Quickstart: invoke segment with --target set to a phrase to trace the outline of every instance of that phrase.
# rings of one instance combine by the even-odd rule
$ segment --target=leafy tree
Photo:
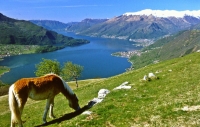
[[[37,77],[38,76],[42,76],[49,73],[53,73],[59,75],[63,74],[62,75],[62,76],[64,79],[69,81],[70,80],[74,80],[76,81],[76,85],[78,88],[78,84],[77,80],[81,75],[83,68],[82,66],[75,64],[71,63],[73,62],[68,62],[64,63],[64,66],[61,70],[60,64],[59,62],[55,60],[45,59],[44,58],[42,59],[43,61],[36,65],[36,69],[37,69],[35,73]]]
[[[65,63],[63,68],[62,71],[63,76],[62,77],[66,80],[72,80],[72,79],[76,81],[76,87],[78,87],[78,84],[77,79],[80,77],[83,70],[83,66],[82,66],[75,64],[71,63],[73,62],[68,62],[66,63]]]
[[[36,70],[35,74],[37,75],[35,76],[42,76],[49,73],[53,73],[59,75],[60,75],[61,71],[60,63],[59,62],[55,60],[45,59],[44,58],[42,59],[43,61],[36,65],[37,70]]]

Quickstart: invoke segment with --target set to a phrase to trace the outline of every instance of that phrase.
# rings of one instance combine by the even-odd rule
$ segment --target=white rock
[[[195,111],[200,110],[200,105],[196,105],[198,106],[191,106],[189,107],[190,106],[185,106],[180,110],[185,111]]]
[[[124,86],[128,84],[127,80],[126,82],[123,83],[119,86]]]
[[[115,88],[114,89],[114,90],[123,89],[131,89],[131,86],[119,86]]]
[[[95,104],[99,103],[103,101],[103,99],[99,98],[95,98],[91,101],[95,102]]]
[[[161,73],[163,71],[160,70],[158,70],[154,73]]]
[[[89,115],[93,113],[90,111],[85,111],[81,114],[85,115]]]
[[[123,89],[131,89],[131,86],[127,86],[125,85],[129,83],[127,82],[122,83],[120,86],[119,86],[115,88],[114,89],[114,90]]]
[[[153,73],[149,73],[148,76],[149,78],[153,78],[156,77]]]
[[[144,81],[147,81],[148,79],[147,75],[146,74],[143,78]]]
[[[181,109],[184,111],[188,111],[189,110],[188,106],[186,106]]]
[[[100,89],[98,93],[98,98],[105,98],[105,97],[109,92],[110,94],[110,91],[106,89]]]

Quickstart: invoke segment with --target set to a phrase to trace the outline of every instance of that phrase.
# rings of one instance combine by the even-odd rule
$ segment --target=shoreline
[[[0,71],[0,77],[6,73],[8,73],[10,70],[10,68],[6,66],[0,66],[0,69],[3,71]]]
[[[0,54],[0,61],[2,61],[5,59],[3,58],[14,56],[20,55],[31,54],[37,54],[36,50],[41,46],[35,45],[16,45],[12,44],[8,45],[4,45],[0,44],[0,46],[7,47],[8,49],[5,50],[3,54]],[[9,69],[5,71],[4,72],[3,70],[1,74],[1,70],[0,71],[0,77],[6,73],[8,73],[10,70],[10,68],[6,66],[0,66],[0,69],[5,68]],[[24,48],[24,50],[17,50],[12,52],[8,52],[11,50],[9,48],[13,48],[11,47],[16,46],[19,48]],[[63,49],[62,48],[60,49],[49,51],[47,52],[53,52],[59,50]],[[77,46],[82,45],[82,44],[74,44],[76,45],[71,45],[73,46]],[[70,47],[70,46],[66,46],[63,48],[69,47]],[[83,44],[87,44],[88,43],[83,43]],[[41,52],[44,53],[48,53],[46,52]],[[89,44],[90,42],[88,41]],[[0,47],[1,48],[3,47]]]
[[[131,56],[135,55],[140,56],[141,55],[141,51],[139,50],[133,50],[135,51],[130,51],[120,52],[112,53],[111,55],[113,56],[126,58],[130,59],[131,57]]]

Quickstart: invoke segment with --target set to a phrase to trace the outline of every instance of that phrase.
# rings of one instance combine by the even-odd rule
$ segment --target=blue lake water
[[[34,73],[36,70],[35,65],[41,62],[42,58],[56,60],[62,65],[66,62],[68,61],[72,61],[73,63],[78,64],[84,67],[84,69],[82,75],[79,79],[100,78],[104,78],[116,75],[125,72],[125,69],[129,68],[131,65],[126,58],[117,57],[111,56],[112,53],[120,51],[131,51],[140,49],[142,47],[135,47],[132,42],[127,41],[123,40],[113,39],[109,39],[93,37],[83,36],[73,34],[75,33],[63,32],[59,32],[59,33],[76,38],[80,38],[89,40],[90,42],[89,44],[79,45],[81,46],[68,47],[64,48],[64,49],[53,52],[41,54],[34,54],[20,55],[8,57],[4,58],[4,60],[0,62],[0,66],[7,66],[11,68],[10,72],[6,73],[0,77],[0,80],[6,83],[11,84],[17,80],[21,78],[28,77],[35,77],[35,73]]]

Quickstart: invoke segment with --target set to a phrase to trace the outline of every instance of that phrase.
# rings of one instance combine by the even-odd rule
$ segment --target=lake
[[[5,83],[11,84],[17,80],[21,78],[30,77],[35,77],[35,73],[34,73],[36,70],[35,65],[41,62],[42,58],[56,60],[62,65],[66,62],[71,60],[74,64],[78,64],[84,67],[84,69],[82,75],[79,79],[101,78],[105,78],[109,77],[125,72],[125,69],[129,68],[132,64],[128,62],[127,58],[116,57],[111,55],[112,53],[120,51],[131,51],[141,49],[141,47],[135,47],[133,42],[125,41],[127,40],[110,39],[94,37],[82,36],[67,32],[61,31],[63,32],[59,32],[59,33],[79,39],[86,39],[90,41],[90,42],[91,43],[72,47],[67,47],[63,49],[53,52],[46,53],[40,54],[29,54],[13,56],[4,58],[4,60],[0,62],[0,66],[7,66],[11,68],[10,72],[6,73],[0,77],[0,80],[4,82]]]

